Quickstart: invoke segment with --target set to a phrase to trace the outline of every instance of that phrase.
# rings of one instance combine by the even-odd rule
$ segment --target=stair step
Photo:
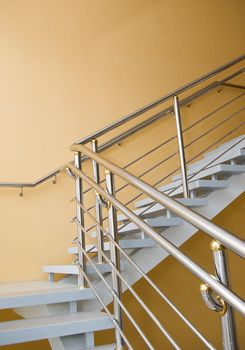
[[[115,350],[116,348],[116,344],[108,344],[106,345],[97,346],[95,347],[87,349],[89,350]]]
[[[182,222],[180,218],[176,217],[171,217],[169,218],[162,218],[161,224],[160,225],[156,225],[153,227],[157,229],[166,228],[172,226],[179,226]],[[131,222],[124,226],[122,225],[120,229],[120,225],[118,229],[119,234],[126,234],[136,232],[141,232],[141,229],[135,224]],[[145,221],[147,222],[147,218]]]
[[[228,185],[228,181],[227,180],[223,180],[197,179],[198,180],[194,180],[189,183],[189,190],[200,189],[209,190],[222,188],[227,186]],[[182,184],[182,180],[178,180],[171,183],[165,186],[162,186],[159,190],[167,194],[174,190],[176,187],[176,191],[173,193],[182,193],[183,191]]]
[[[78,267],[75,265],[72,264],[68,265],[47,265],[43,266],[43,272],[48,273],[65,274],[78,275],[79,271]],[[97,263],[93,263],[97,266],[96,267],[102,274],[105,273],[111,272],[112,268],[111,267],[108,263],[103,263],[99,264]],[[88,264],[87,265],[87,273],[90,274],[97,274],[92,265]],[[125,266],[125,265],[122,261],[121,264],[121,270],[124,270]]]
[[[119,244],[122,249],[138,249],[142,248],[151,247],[155,246],[155,242],[152,239],[148,238],[143,239],[139,238],[141,239],[124,239],[119,241]],[[88,250],[92,253],[97,252],[97,248],[92,244],[88,245],[86,247],[87,251]],[[77,254],[78,252],[78,247],[76,246],[69,248],[68,251],[69,254]],[[105,242],[104,245],[104,249],[105,251],[109,251],[110,249],[110,242]]]
[[[179,217],[172,217],[165,219],[167,218],[161,217],[158,217],[154,218],[149,218],[145,219],[146,223],[158,229],[159,231],[162,228],[170,226],[178,226],[182,224],[182,219]],[[165,225],[166,220],[171,220],[171,223],[173,224],[166,226],[168,225]]]
[[[6,345],[51,338],[79,334],[113,328],[113,324],[107,315],[102,312],[79,312],[57,316],[53,316],[38,318],[18,320],[16,321],[0,322],[0,345]]]
[[[219,154],[219,152],[216,154],[211,155],[195,163],[191,164],[188,168],[188,174],[192,174],[199,170],[210,163],[212,160],[213,162],[209,165],[212,166],[224,163],[233,160],[233,159],[237,161],[244,161],[245,159],[245,149],[236,148],[228,151],[217,159],[216,159]]]
[[[141,232],[141,230],[137,225],[132,222],[129,222],[126,226],[122,225],[118,227],[118,233],[126,235],[127,234],[132,234]],[[161,227],[155,227],[156,229],[173,226],[177,226],[180,225],[180,219],[178,218],[165,218],[162,222]],[[98,237],[97,236],[97,232],[95,231],[90,235],[94,238]],[[107,228],[106,230],[108,230]]]
[[[220,155],[224,154],[225,155],[232,151],[244,149],[245,146],[245,137],[243,137],[244,139],[239,142],[238,144],[233,146],[233,148],[231,148],[232,145],[222,148],[218,148],[215,152],[215,150],[211,153],[213,154],[205,155],[204,156],[204,160],[206,159],[210,159],[212,157],[216,158],[217,157]],[[225,151],[227,153],[224,153]]]
[[[199,190],[208,191],[221,189],[227,187],[229,183],[227,180],[207,180],[199,179],[201,180],[196,180],[190,183],[189,184],[189,190]],[[171,196],[179,195],[179,194],[183,193],[183,189],[182,185],[177,188],[177,189],[173,191],[173,190],[176,186],[176,182],[172,182],[168,187],[168,189],[165,193],[170,195]],[[154,201],[154,200],[150,198],[147,198],[140,201],[136,202],[136,207],[141,207],[149,205],[155,202]],[[159,189],[162,193],[163,191],[160,190],[164,187],[162,187]],[[171,184],[172,188],[169,188]],[[172,192],[171,194],[169,193]]]
[[[188,207],[199,207],[207,205],[207,203],[208,203],[206,198],[175,198],[176,201]],[[141,212],[147,209],[147,211],[143,214],[146,218],[148,215],[149,212],[149,217],[155,213],[156,212],[157,213],[161,211],[167,209],[158,203],[155,204],[155,205],[151,207],[151,205],[148,210],[147,207],[148,206],[150,205],[140,207]],[[138,205],[138,203],[140,202],[136,202],[137,207]]]
[[[211,151],[204,153],[204,156],[205,158],[217,153],[217,152],[221,153],[225,151],[225,149],[227,149],[234,145],[239,141],[243,139],[245,136],[245,134],[241,135],[240,136],[226,142],[220,145],[216,148]],[[243,148],[244,146],[244,141],[242,141],[234,147]]]
[[[20,291],[15,291],[13,290],[8,292],[4,291],[0,291],[0,309],[14,308],[37,305],[58,303],[84,300],[93,299],[95,298],[93,291],[89,288],[80,289],[80,288],[76,286],[62,287],[57,288],[57,287],[52,286],[53,282],[49,289],[32,290]]]
[[[227,176],[225,175],[230,176],[242,173],[243,172],[245,172],[245,165],[239,165],[241,164],[236,165],[228,164],[220,164],[213,166],[201,171],[201,172],[194,176],[193,177],[193,179],[197,179],[207,177],[212,175]],[[175,175],[172,179],[175,181],[181,179],[181,174],[177,174],[179,175]],[[189,173],[188,171],[188,176],[192,176]]]

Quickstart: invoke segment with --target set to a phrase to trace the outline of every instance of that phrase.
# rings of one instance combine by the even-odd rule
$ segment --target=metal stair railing
[[[127,315],[145,342],[149,349],[155,349],[139,327],[121,300],[121,284],[126,285],[140,304],[147,312],[170,342],[174,348],[179,349],[177,344],[155,317],[136,292],[129,285],[121,273],[119,251],[135,266],[138,272],[143,272],[120,247],[118,243],[117,211],[122,212],[132,222],[182,264],[188,270],[203,282],[201,286],[201,294],[208,307],[221,315],[222,333],[224,348],[233,350],[237,348],[237,344],[233,314],[233,308],[245,316],[245,304],[229,287],[227,261],[225,254],[225,248],[230,249],[241,257],[245,258],[245,243],[239,238],[221,228],[199,214],[181,204],[113,163],[84,146],[73,144],[70,149],[75,152],[75,158],[85,156],[106,169],[106,190],[83,172],[81,166],[81,162],[76,166],[70,162],[66,167],[73,176],[76,182],[82,180],[90,185],[107,204],[109,227],[108,233],[103,226],[90,212],[83,203],[83,198],[76,198],[77,209],[82,216],[88,214],[106,235],[110,242],[111,252],[109,257],[97,246],[101,256],[112,268],[112,286],[110,286],[98,269],[86,250],[85,243],[85,235],[87,231],[77,216],[77,227],[84,235],[78,235],[76,242],[78,246],[78,264],[80,268],[80,274],[85,279],[81,285],[86,288],[86,284],[92,285],[86,272],[86,265],[83,260],[88,260],[113,296],[114,318],[121,331],[116,326],[116,334],[117,348],[122,350],[125,340],[122,319],[122,312]],[[116,198],[114,176],[121,178],[158,203],[209,235],[212,239],[211,248],[213,253],[216,272],[216,277],[211,275],[143,221]],[[176,307],[176,312],[210,350],[214,348]],[[168,304],[172,304],[151,280],[147,279],[149,283],[153,286]],[[144,278],[147,276],[141,273]],[[129,348],[131,346],[126,342]]]
[[[229,121],[234,120],[240,113],[244,111],[245,107],[243,107],[224,118],[217,124],[213,127],[209,129],[201,135],[195,138],[190,142],[185,144],[184,147],[185,150],[196,143],[206,136],[215,131]],[[203,150],[192,157],[186,161],[186,164],[190,164],[192,162],[204,153],[211,149],[217,145],[225,139],[238,131],[242,131],[244,129],[245,123],[243,122],[234,127],[223,135],[221,138],[210,144]],[[243,93],[223,104],[214,110],[213,110],[204,116],[199,120],[195,122],[183,130],[183,136],[186,132],[190,132],[195,127],[205,121],[207,122],[209,118],[219,111],[245,96],[245,93]],[[122,168],[125,170],[131,166],[145,158],[147,156],[152,155],[152,153],[164,146],[166,147],[169,143],[177,139],[177,135],[172,136],[157,146],[151,149],[135,159]],[[178,156],[179,152],[180,151],[176,150],[149,167],[139,174],[137,176],[141,178],[148,174],[174,157]],[[158,185],[176,173],[181,168],[177,167],[165,175],[160,177],[160,179],[152,184],[154,187]],[[133,203],[136,200],[140,198],[143,194],[139,194],[128,201],[127,204]],[[117,188],[116,192],[118,193],[128,187],[127,183]],[[97,180],[96,182],[98,183],[98,170],[94,169]],[[83,192],[85,194],[87,193],[92,189],[91,187]],[[93,229],[96,226],[92,225],[89,230]],[[92,210],[94,207],[94,205],[87,209]],[[101,179],[100,183],[104,183],[106,181]],[[92,144],[97,144],[95,139]],[[97,148],[91,148],[95,151],[97,151]],[[188,183],[189,183],[191,178],[189,176]]]
[[[210,161],[193,174],[190,176],[188,176],[188,184],[189,184],[196,180],[192,180],[194,177],[203,171],[209,169],[215,161],[222,157],[225,154],[241,143],[243,140],[244,142],[245,137],[242,138],[242,139],[238,141],[233,145],[220,154],[211,161]],[[154,207],[154,206],[158,203],[154,202],[153,203],[146,207],[146,209],[141,212],[141,216]],[[166,194],[170,196],[178,189],[183,185],[176,185],[171,191]],[[140,194],[136,196],[125,204],[126,205],[130,204],[143,195],[143,193],[140,193]],[[129,222],[122,225],[119,229],[119,231],[126,227],[129,223]],[[168,178],[171,174],[172,176],[175,171],[164,177],[164,179]],[[153,187],[157,186],[163,179],[157,183],[155,183]],[[89,231],[97,225],[95,225],[91,227],[87,230]],[[233,132],[235,130],[233,130],[229,132],[229,134]],[[238,128],[234,129],[237,130],[237,129]]]
[[[244,62],[245,54],[172,92],[73,144],[71,150],[75,152],[74,161],[55,170],[33,183],[10,182],[1,182],[0,187],[16,187],[21,189],[21,197],[25,187],[35,187],[52,178],[55,185],[57,175],[66,168],[68,172],[75,180],[75,192],[77,235],[74,241],[78,248],[78,254],[77,263],[79,267],[78,283],[82,287],[91,286],[102,306],[106,310],[116,329],[116,338],[117,350],[123,348],[126,344],[131,350],[132,346],[124,332],[122,314],[126,315],[139,333],[149,349],[155,349],[121,300],[122,284],[126,286],[175,349],[180,349],[178,344],[121,274],[120,263],[120,253],[124,256],[161,297],[168,304],[203,343],[208,349],[216,349],[165,295],[118,244],[118,232],[132,222],[203,282],[201,286],[201,294],[208,307],[221,315],[222,333],[225,350],[235,350],[237,346],[235,327],[232,310],[235,309],[245,316],[245,304],[229,287],[227,261],[225,254],[225,248],[229,249],[243,258],[245,257],[245,245],[243,241],[170,197],[176,190],[183,186],[183,192],[185,199],[190,197],[189,185],[197,174],[211,166],[217,159],[240,143],[243,139],[237,142],[190,176],[187,175],[187,165],[201,155],[232,135],[243,130],[245,122],[239,123],[239,115],[244,111],[244,107],[228,114],[201,135],[185,143],[183,137],[185,133],[190,132],[201,123],[213,120],[215,115],[238,102],[245,96],[244,92],[223,103],[186,127],[182,128],[181,107],[190,105],[195,100],[222,86],[238,90],[244,90],[244,86],[230,82],[233,78],[241,76],[245,70],[239,67],[233,72],[196,90],[195,88],[217,75]],[[149,196],[153,202],[141,214],[153,207],[157,203],[206,233],[212,238],[211,248],[213,253],[216,274],[215,278],[188,257],[131,211],[128,206],[141,196]],[[176,134],[163,141],[121,167],[102,157],[99,153],[106,150],[158,121],[162,118],[173,115],[176,125]],[[99,270],[86,249],[86,236],[95,226],[97,233],[97,263],[107,262],[112,270],[112,286],[108,282]],[[175,140],[179,148],[152,165],[136,176],[125,170],[147,158],[160,149],[170,145]],[[88,261],[113,296],[114,316],[109,310],[87,274],[86,267]],[[210,142],[206,148],[188,159],[185,152],[192,145],[226,125],[233,122],[232,127],[217,140]],[[180,164],[151,185],[141,179],[178,155]],[[155,187],[180,170],[181,172],[181,186],[178,181],[176,185],[167,195],[160,192]],[[118,199],[118,194],[129,186],[141,191],[138,195],[133,197],[124,204]],[[95,193],[95,200],[93,205],[87,206],[84,202],[84,196],[93,189]],[[83,163],[90,159],[92,163],[92,179],[82,171]],[[119,228],[117,222],[117,211],[121,212],[128,218],[128,222]],[[110,241],[110,258],[105,254],[104,247],[104,238]],[[121,132],[119,128],[131,121],[136,121],[135,125]],[[116,189],[114,181],[115,175],[126,183]],[[85,213],[93,223],[89,228],[85,228]],[[105,178],[101,180],[100,173],[101,166],[106,169]],[[109,223],[109,231],[105,230],[104,225],[106,219]],[[111,131],[117,131],[116,136],[108,138]],[[164,109],[154,113],[154,108],[160,106]],[[103,217],[102,213],[104,206],[107,210],[107,216]],[[145,120],[137,122],[137,118],[147,116]],[[92,151],[83,145],[91,143]],[[153,115],[148,117],[147,113],[152,111]],[[161,106],[165,103],[169,104],[166,108]],[[105,182],[106,191],[102,186]],[[103,137],[107,138],[104,142]],[[89,187],[85,188],[86,183]]]
[[[129,114],[96,132],[76,142],[76,144],[86,144],[103,136],[108,134],[112,131],[118,129],[130,121],[134,120],[152,110],[158,106],[176,99],[175,108],[174,108],[173,104],[143,121],[141,121],[127,130],[125,130],[114,137],[97,146],[96,152],[101,152],[119,143],[123,140],[133,135],[139,131],[151,125],[160,119],[168,115],[174,111],[177,113],[177,107],[188,105],[198,98],[219,87],[226,86],[230,88],[240,89],[244,89],[244,86],[236,84],[228,83],[232,79],[243,74],[245,70],[244,67],[238,69],[234,72],[219,80],[213,82],[178,101],[179,96],[191,90],[218,75],[243,62],[245,58],[245,55],[241,55],[233,60],[219,67],[204,75],[160,98],[134,112]],[[62,166],[52,171],[46,175],[33,182],[0,182],[0,187],[17,188],[21,189],[20,195],[23,196],[23,188],[33,188],[53,178],[53,183],[56,184],[56,178],[62,171],[64,164]],[[183,157],[182,147],[180,147],[180,153]],[[86,162],[86,156],[81,160]]]

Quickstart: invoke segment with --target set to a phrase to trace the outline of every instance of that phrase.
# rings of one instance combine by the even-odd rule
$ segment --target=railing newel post
[[[104,250],[104,241],[103,232],[101,229],[102,224],[103,226],[102,208],[99,196],[98,196],[96,191],[94,191],[95,193],[95,211],[96,219],[98,223],[97,228],[97,240],[98,256],[97,254],[98,263],[103,263],[103,258],[102,253]],[[93,175],[94,181],[98,184],[100,184],[100,179],[99,164],[93,158],[92,161],[93,171]],[[98,151],[98,140],[94,138],[91,142],[92,144],[92,148],[93,152],[97,153]]]
[[[112,204],[108,208],[109,233],[109,234],[118,245],[118,237],[117,218],[117,214],[116,209]],[[121,273],[120,264],[120,255],[116,246],[110,240],[110,258],[116,269]],[[116,293],[117,297],[121,300],[122,294],[122,288],[121,281],[119,277],[112,268],[112,286],[114,293]],[[115,319],[119,326],[122,331],[123,328],[122,309],[116,298],[113,298],[114,314]],[[114,175],[108,170],[106,170],[105,173],[107,190],[110,195],[115,196],[115,192]],[[116,328],[115,332],[116,344],[116,350],[124,350],[124,342],[120,333]]]
[[[229,278],[229,272],[227,256],[225,247],[221,245],[218,241],[212,240],[210,245],[210,249],[212,252],[214,263],[216,276],[219,281],[228,288],[230,287]],[[221,316],[222,337],[224,350],[238,350],[238,345],[237,341],[233,310],[229,304],[226,304],[226,311]]]
[[[180,161],[181,171],[182,178],[183,192],[185,198],[189,198],[188,180],[187,177],[186,163],[184,145],[183,136],[182,125],[180,111],[179,100],[178,96],[174,96],[173,101],[174,99],[174,106],[173,104],[174,109],[174,113],[176,122],[176,126],[178,143]]]
[[[82,180],[78,175],[75,179],[75,187],[76,209],[76,215],[77,221],[80,223],[77,226],[77,237],[78,241],[85,250],[86,245],[85,238],[85,234],[79,225],[83,226],[84,228],[84,214],[83,210],[80,205],[80,203],[83,204],[83,187]],[[78,261],[80,266],[86,274],[86,259],[81,248],[80,249],[80,245],[78,245]],[[74,155],[74,166],[80,170],[82,169],[81,155],[81,152],[75,150]],[[79,267],[78,280],[78,285],[80,285],[82,289],[83,288],[87,287],[87,282]]]

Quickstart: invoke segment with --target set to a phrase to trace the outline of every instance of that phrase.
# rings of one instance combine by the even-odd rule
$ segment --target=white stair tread
[[[50,338],[84,333],[113,328],[113,324],[107,315],[101,312],[79,312],[58,316],[53,316],[12,321],[4,322],[0,322],[0,345],[5,345]]]
[[[244,146],[244,142],[243,138],[245,137],[245,134],[241,135],[240,136],[228,141],[220,145],[216,148],[211,151],[208,152],[204,154],[204,156],[205,158],[210,156],[211,155],[215,154],[219,152],[220,153],[224,152],[224,151],[234,145],[238,142],[238,141],[243,140],[237,144],[234,148],[237,147],[243,148]]]
[[[201,171],[201,172],[194,176],[189,174],[189,172],[188,171],[187,176],[193,176],[192,180],[193,179],[197,179],[210,176],[213,175],[232,175],[239,174],[243,172],[245,172],[245,165],[237,164],[239,165],[225,164],[219,164],[214,166],[213,166]],[[175,181],[181,179],[181,174],[177,174],[179,175],[175,175],[172,179]]]
[[[124,226],[123,224],[120,228],[119,226],[118,230],[119,234],[126,234],[134,232],[140,232],[141,230],[137,225],[131,222]],[[155,226],[156,228],[160,227],[164,227],[177,226],[181,224],[181,219],[177,217],[171,217],[169,218],[165,218],[161,221],[161,225],[157,225]],[[146,220],[147,222],[147,219]]]
[[[203,179],[199,179],[197,180],[191,180],[188,185],[189,189],[189,190],[205,188],[208,189],[213,189],[211,188],[218,189],[219,187],[223,187],[227,185],[228,184],[226,180],[212,180],[206,179],[208,180]],[[183,191],[182,186],[182,180],[178,180],[167,185],[160,187],[159,191],[163,192],[167,193],[166,194],[170,192],[176,188],[176,191]]]
[[[58,288],[52,287],[44,289],[35,290],[17,291],[13,290],[8,292],[0,289],[0,309],[13,308],[28,306],[54,303],[67,302],[78,300],[86,300],[95,298],[93,291],[89,288],[84,288],[82,289],[77,286],[64,286]],[[54,282],[50,285],[55,284]]]
[[[139,238],[140,239],[124,239],[119,241],[119,244],[122,249],[135,249],[140,248],[151,247],[155,245],[155,243],[152,239],[148,238],[143,239]],[[68,253],[73,254],[77,254],[78,252],[78,248],[79,247],[75,246],[68,249]],[[97,248],[92,244],[86,246],[86,249],[90,251],[91,252],[97,252]],[[110,249],[110,242],[105,242],[104,245],[104,249],[105,251],[109,251]]]
[[[117,217],[118,222],[127,221],[129,220],[127,216],[123,214],[119,214]],[[141,213],[145,210],[141,208],[139,208],[134,210],[133,209],[134,214],[138,216],[141,216]]]
[[[89,350],[115,350],[116,348],[116,344],[108,344],[106,345],[97,346],[95,347],[87,349]]]
[[[43,272],[48,273],[71,274],[74,275],[78,275],[79,271],[78,267],[75,265],[71,264],[69,265],[47,265],[43,266]],[[104,263],[100,264],[95,263],[97,269],[102,273],[106,273],[111,272],[112,268],[111,267],[108,263]],[[97,273],[91,264],[87,264],[87,273],[92,274],[97,274]],[[121,261],[121,270],[125,269],[125,264]]]
[[[159,229],[166,227],[173,226],[178,226],[182,224],[182,219],[179,217],[171,217],[167,219],[163,217],[157,217],[153,218],[149,218],[145,219],[146,223],[150,224],[149,225]],[[165,226],[166,220],[171,220],[171,225],[167,226],[166,224]]]
[[[135,224],[136,223],[130,222],[126,225],[124,224],[118,227],[118,233],[121,234],[131,234],[141,232],[141,229]],[[178,218],[165,218],[165,220],[163,221],[161,226],[163,227],[176,226],[180,224]],[[97,236],[97,232],[95,231],[90,235],[94,238],[98,237]],[[106,231],[108,231],[107,228]]]
[[[213,154],[195,163],[191,164],[188,168],[191,174],[192,173],[202,168],[207,165],[208,166],[219,164],[229,161],[233,159],[244,159],[245,155],[245,149],[235,148],[228,151],[217,159],[216,159],[219,154],[220,153],[222,154],[222,152],[219,152],[217,154]],[[213,161],[212,162],[212,163],[209,162]]]
[[[176,201],[188,207],[198,207],[207,205],[207,199],[205,198],[175,198]],[[150,206],[148,210],[146,207],[147,206],[141,206],[140,208],[141,212],[145,211],[147,209],[147,210],[143,215],[147,216],[147,213],[151,214],[152,213],[160,211],[166,209],[158,203],[154,203],[156,204],[154,206]],[[139,206],[137,205],[141,202],[136,202],[136,206]]]
[[[221,189],[227,187],[229,183],[227,180],[206,180],[200,179],[189,183],[189,190],[198,190],[196,189],[203,190],[208,190],[206,191]],[[176,181],[172,183],[173,188],[170,190],[166,191],[166,195],[167,194],[171,192],[170,196],[174,196],[183,193],[183,189],[182,185],[177,188],[177,189],[173,191],[176,185]],[[154,200],[150,198],[146,198],[136,203],[137,207],[140,207],[148,205],[154,203]]]

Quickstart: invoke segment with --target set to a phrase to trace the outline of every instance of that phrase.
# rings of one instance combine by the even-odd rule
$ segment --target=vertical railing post
[[[174,96],[174,111],[176,122],[177,135],[179,152],[180,160],[181,173],[182,177],[183,193],[185,198],[189,198],[189,193],[187,177],[186,163],[184,147],[183,136],[181,118],[180,112],[179,101],[178,96]]]
[[[85,249],[85,234],[82,229],[81,227],[85,228],[84,227],[84,212],[79,204],[80,202],[83,206],[83,192],[82,179],[78,176],[77,175],[75,182],[75,186],[76,208],[76,217],[78,222],[77,229],[77,239],[80,244],[78,244],[78,261],[80,266],[79,269],[78,279],[78,283],[82,288],[87,287],[87,284],[83,274],[82,273],[80,267],[82,268],[85,273],[86,273],[86,259],[81,248]],[[74,155],[74,163],[76,167],[80,170],[81,170],[82,166],[81,157],[81,153],[79,152],[75,152]]]
[[[96,221],[98,222],[97,229],[97,242],[98,256],[97,254],[98,263],[102,263],[103,261],[103,257],[102,252],[104,251],[104,247],[103,232],[101,228],[101,227],[103,223],[102,213],[102,209],[98,194],[97,194],[95,190],[95,209]],[[94,160],[92,160],[94,181],[99,185],[100,181],[99,164]],[[98,142],[96,139],[92,140],[92,150],[97,153],[98,149]]]
[[[114,206],[110,205],[108,208],[109,232],[114,241],[118,243],[117,215],[116,210]],[[110,253],[111,261],[120,273],[120,256],[118,251],[115,245],[110,240]],[[121,301],[122,288],[120,279],[114,270],[112,268],[112,287],[114,291],[117,295]],[[114,311],[114,317],[121,330],[123,326],[122,317],[122,310],[117,300],[114,297],[113,301]],[[114,176],[110,171],[106,170],[105,174],[106,176],[106,184],[108,193],[113,196],[115,195]],[[121,335],[117,329],[115,330],[116,346],[116,350],[122,350],[124,347],[123,339]]]
[[[233,311],[230,305],[226,305],[225,313],[221,315],[222,336],[223,346],[223,350],[237,350],[238,348],[236,336],[236,332],[234,318]],[[229,287],[229,275],[227,258],[225,250],[225,247],[215,240],[212,240],[210,246],[213,256],[215,268],[215,272],[216,276],[223,285]]]

